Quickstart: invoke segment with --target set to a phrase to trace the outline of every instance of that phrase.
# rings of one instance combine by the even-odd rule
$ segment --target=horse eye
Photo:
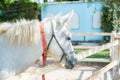
[[[71,38],[69,37],[67,37],[67,40],[71,40]]]

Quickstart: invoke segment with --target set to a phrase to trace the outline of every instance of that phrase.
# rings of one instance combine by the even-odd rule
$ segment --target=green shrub
[[[104,3],[103,7],[102,16],[102,25],[101,30],[102,28],[103,32],[110,32],[114,31],[118,32],[120,29],[120,22],[119,24],[120,20],[119,16],[120,10],[118,2],[120,1],[116,2],[112,1],[114,2],[108,2]],[[110,37],[106,36],[105,35],[104,40],[108,42],[110,39]]]
[[[2,16],[0,16],[0,21],[3,21],[1,22],[6,21],[14,21],[14,20],[23,18],[28,19],[33,19],[38,18],[38,14],[40,14],[40,9],[39,11],[38,4],[37,3],[29,2],[13,2],[15,3],[7,4],[3,4],[2,2],[2,7],[0,7],[2,11]]]

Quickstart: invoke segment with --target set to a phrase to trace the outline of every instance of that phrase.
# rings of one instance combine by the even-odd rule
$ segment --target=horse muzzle
[[[71,54],[67,56],[66,59],[65,67],[68,69],[73,69],[75,65],[76,65],[78,61],[76,55],[72,54]]]

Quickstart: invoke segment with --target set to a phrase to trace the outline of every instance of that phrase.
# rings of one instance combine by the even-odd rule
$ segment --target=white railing
[[[106,49],[110,49],[111,54],[110,52],[111,57],[110,60],[109,58],[110,62],[109,64],[98,71],[86,80],[103,80],[102,77],[104,74],[106,72],[111,69],[113,70],[114,77],[118,77],[119,73],[119,68],[117,67],[119,67],[120,51],[119,52],[120,48],[120,41],[119,36],[120,36],[119,34],[115,34],[114,32],[112,33],[89,33],[88,35],[88,33],[84,35],[85,34],[72,34],[75,36],[96,36],[94,35],[99,36],[103,36],[105,35],[110,36],[112,37],[112,41],[109,43],[105,44],[101,46],[94,47],[86,51],[81,52],[77,54],[77,57],[79,61],[84,60],[84,58],[85,58],[91,55],[96,54],[96,53]],[[24,72],[18,75],[10,77],[11,78],[4,79],[7,80],[31,80],[37,77],[43,75],[41,74],[45,74],[54,70],[57,69],[62,66],[62,63],[57,62],[57,63],[52,64],[42,68],[31,67],[29,68]],[[99,63],[100,61],[99,59],[94,59],[92,60],[97,60]],[[101,59],[102,62],[103,61],[106,59]],[[106,60],[107,62],[109,61],[107,60]],[[90,58],[89,59],[90,61]]]
[[[99,62],[109,62],[110,60],[110,63],[98,71],[87,79],[88,80],[104,80],[103,77],[105,73],[111,69],[113,70],[113,77],[116,78],[119,76],[119,68],[120,54],[120,50],[119,52],[120,48],[120,34],[117,34],[114,32],[110,33],[78,33],[80,34],[76,33],[72,35],[75,36],[111,36],[111,42],[103,45],[101,46],[96,46],[92,47],[88,46],[90,47],[87,46],[87,48],[91,48],[89,50],[81,52],[77,54],[79,62],[80,61]],[[96,53],[104,50],[106,49],[110,49],[110,59],[108,60],[101,58],[103,59],[89,58],[85,58],[91,55],[96,54]],[[74,48],[81,48],[84,46],[74,46]]]

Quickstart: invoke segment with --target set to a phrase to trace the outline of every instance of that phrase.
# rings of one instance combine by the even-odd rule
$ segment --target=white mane
[[[27,45],[33,43],[31,44],[36,43],[37,45],[37,43],[39,39],[38,40],[39,26],[40,26],[38,22],[38,20],[33,20],[29,21],[29,20],[22,19],[18,21],[17,21],[14,23],[2,23],[0,26],[0,34],[4,32],[5,32],[5,34],[9,39],[11,43],[16,42],[18,44],[23,44]]]

